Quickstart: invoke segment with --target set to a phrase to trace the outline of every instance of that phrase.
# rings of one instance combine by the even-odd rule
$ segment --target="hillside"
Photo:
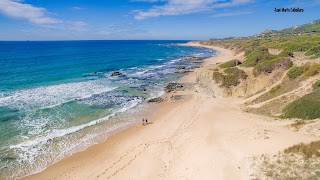
[[[278,31],[274,30],[266,30],[254,36],[255,37],[279,37],[297,35],[302,35],[307,34],[320,33],[320,20],[316,20],[309,23],[301,25],[293,26],[295,27],[288,28],[281,30]]]
[[[244,100],[243,109],[245,112],[257,114],[280,120],[290,120],[294,123],[289,127],[297,131],[303,131],[307,128],[309,132],[317,132],[319,127],[315,125],[320,118],[320,19],[310,23],[289,28],[277,31],[267,31],[251,37],[241,38],[230,38],[215,40],[200,41],[199,43],[203,45],[220,47],[231,50],[235,53],[237,58],[210,68],[206,72],[211,75],[212,87],[205,87],[211,89],[203,92],[211,92],[211,95],[217,96],[242,98]],[[306,171],[310,172],[315,170],[313,165],[318,166],[320,161],[319,151],[320,151],[319,140],[310,144],[302,144],[291,147],[273,157],[264,157],[263,162],[256,167],[262,176],[284,179],[295,177],[300,177],[297,179],[309,179],[300,174]],[[286,175],[289,170],[288,166],[294,166],[295,170]],[[315,178],[320,177],[320,172],[316,171]],[[280,161],[285,161],[289,163],[281,164]],[[301,158],[307,160],[301,162]],[[293,172],[297,176],[292,176]]]

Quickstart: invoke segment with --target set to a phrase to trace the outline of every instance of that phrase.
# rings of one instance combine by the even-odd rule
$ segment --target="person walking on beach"
[[[146,117],[145,122],[147,125],[148,123],[148,121]]]
[[[142,125],[145,125],[145,121],[143,117],[142,123],[143,121]]]

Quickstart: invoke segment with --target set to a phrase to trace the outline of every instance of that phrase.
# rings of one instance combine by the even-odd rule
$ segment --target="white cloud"
[[[150,9],[145,11],[138,10],[134,12],[136,13],[135,18],[139,20],[151,17],[167,16],[174,15],[179,15],[188,14],[208,11],[217,8],[225,8],[237,6],[249,3],[253,1],[254,0],[233,0],[229,1],[219,0],[167,0],[167,1],[164,5],[158,6],[154,6]],[[140,1],[157,2],[162,0],[134,0],[136,1]]]
[[[297,7],[301,8],[302,7],[306,7],[319,6],[320,4],[320,0],[294,0],[290,2],[293,3],[288,6],[289,7]]]
[[[131,0],[131,2],[160,2],[167,1],[169,0]]]
[[[70,8],[73,10],[84,10],[85,8],[80,7],[76,6]]]
[[[243,11],[237,11],[235,12],[229,12],[219,13],[212,16],[215,17],[224,17],[233,16],[244,15],[251,14],[254,12],[246,11],[241,12]]]
[[[145,29],[141,27],[138,27],[133,24],[129,24],[131,23],[125,25],[115,24],[106,26],[99,28],[98,29],[97,34],[109,37],[116,37],[122,39],[126,38],[125,37],[129,38],[132,35],[139,35],[149,33],[148,30]]]
[[[25,4],[21,2],[12,0],[0,0],[0,13],[1,13],[7,16],[18,19],[24,19],[30,22],[31,23],[39,25],[50,25],[59,23],[62,21],[57,19],[49,17],[45,8],[37,7],[33,6],[29,4]]]
[[[86,22],[80,21],[69,21],[71,22],[67,22],[67,29],[72,30],[70,31],[75,31],[82,32],[80,31],[85,31],[89,30],[87,28],[88,24]]]

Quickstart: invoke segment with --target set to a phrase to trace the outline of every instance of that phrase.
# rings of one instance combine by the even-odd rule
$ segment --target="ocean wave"
[[[73,100],[85,98],[89,97],[95,94],[99,94],[99,93],[111,91],[117,88],[116,86],[112,86],[110,82],[109,82],[104,79],[99,79],[99,80],[80,82],[62,84],[49,86],[44,86],[31,89],[21,90],[10,93],[0,97],[0,106],[7,106],[18,109],[24,111],[39,109],[51,108]]]
[[[142,98],[136,98],[132,100],[125,103],[127,104],[123,104],[123,107],[117,110],[111,114],[103,118],[101,118],[91,121],[87,123],[76,126],[74,126],[64,129],[54,129],[50,131],[36,137],[32,139],[27,139],[29,138],[24,139],[23,142],[14,145],[10,145],[9,148],[19,152],[18,154],[19,156],[19,161],[22,162],[26,162],[33,163],[36,159],[38,154],[41,149],[42,146],[57,138],[64,137],[70,134],[72,134],[88,127],[96,125],[102,122],[106,121],[120,113],[123,113],[135,107],[142,102]]]

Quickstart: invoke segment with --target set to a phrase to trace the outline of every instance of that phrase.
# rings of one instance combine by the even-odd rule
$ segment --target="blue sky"
[[[304,1],[298,0],[284,1],[280,0],[270,1],[246,0],[72,0],[0,0],[0,40],[76,40],[99,39],[183,39],[193,40],[198,39],[220,38],[232,36],[246,36],[255,34],[267,29],[280,29],[306,23],[320,18],[320,0],[308,0]],[[303,13],[274,13],[274,7],[279,8],[296,7],[305,9]]]

